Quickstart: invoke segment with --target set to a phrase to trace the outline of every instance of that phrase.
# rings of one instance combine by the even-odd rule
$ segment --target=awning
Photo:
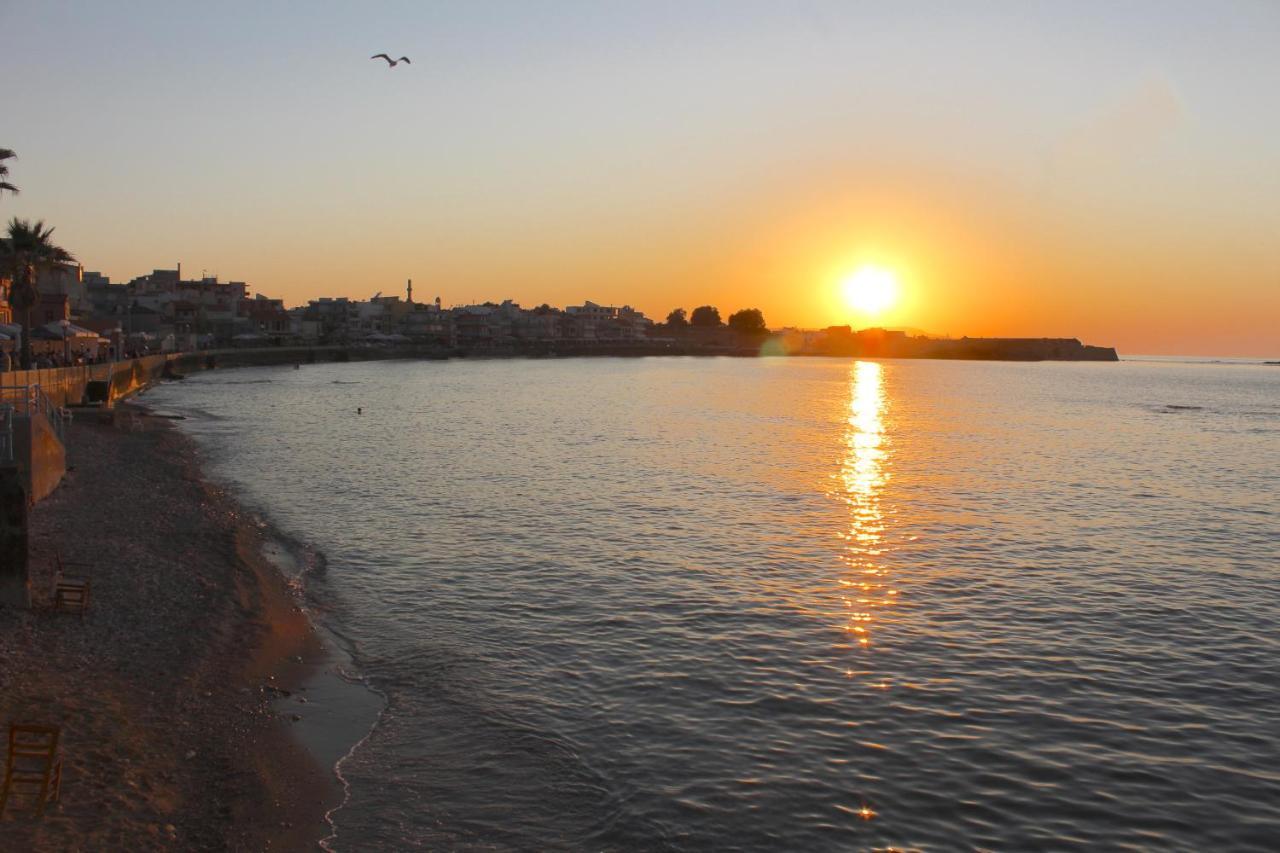
[[[46,324],[40,328],[46,330],[55,335],[58,339],[62,339],[64,336],[68,338],[97,337],[98,333],[74,324],[69,324],[64,328],[60,322],[57,321]]]

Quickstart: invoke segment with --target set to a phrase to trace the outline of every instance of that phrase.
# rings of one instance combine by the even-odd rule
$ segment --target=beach
[[[325,653],[321,642],[282,573],[261,554],[269,530],[202,477],[195,448],[170,422],[128,405],[113,413],[85,414],[70,427],[67,476],[55,492],[31,510],[31,610],[0,609],[0,719],[61,726],[63,774],[61,801],[39,818],[10,810],[0,818],[0,848],[18,850],[97,850],[101,849],[280,850],[312,849],[327,830],[323,815],[342,796],[328,769],[315,762],[289,730],[307,710],[305,680]],[[87,564],[93,598],[84,620],[49,609],[55,549],[65,561]]]

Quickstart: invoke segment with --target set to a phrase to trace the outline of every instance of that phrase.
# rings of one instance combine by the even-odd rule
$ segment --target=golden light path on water
[[[846,670],[846,676],[872,677],[876,674],[868,659],[882,610],[895,604],[899,592],[892,588],[880,558],[886,523],[880,495],[890,476],[886,470],[886,400],[882,367],[879,363],[859,361],[850,366],[850,399],[844,440],[845,448],[838,477],[840,488],[839,497],[849,506],[849,526],[842,534],[847,544],[842,557],[848,571],[839,580],[846,617],[842,628],[851,638],[851,648],[861,656],[857,666]],[[891,686],[888,679],[870,681],[872,687],[886,689]]]
[[[849,507],[849,523],[842,535],[847,544],[841,556],[847,570],[839,580],[845,613],[843,629],[853,641],[846,646],[861,659],[846,670],[846,677],[868,679],[871,688],[887,689],[892,685],[886,678],[877,679],[869,658],[880,611],[894,603],[898,591],[888,588],[888,579],[880,559],[886,521],[881,504],[881,492],[889,477],[886,469],[885,411],[886,407],[882,365],[876,362],[854,362],[850,368],[850,399],[844,436],[845,447],[838,476],[840,497]],[[874,819],[877,814],[865,801],[855,814],[865,822]]]

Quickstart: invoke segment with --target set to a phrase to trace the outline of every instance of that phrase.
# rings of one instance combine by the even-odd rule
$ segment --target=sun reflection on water
[[[890,476],[886,473],[885,398],[882,366],[875,362],[854,362],[850,372],[850,403],[844,439],[845,448],[838,477],[840,487],[839,496],[850,509],[849,528],[841,533],[847,544],[843,556],[848,571],[839,583],[844,587],[843,602],[846,613],[843,628],[858,651],[870,653],[879,616],[883,609],[896,604],[898,591],[891,588],[881,558],[886,522],[881,503],[881,493]],[[885,690],[891,683],[882,679],[875,687]],[[870,665],[864,663],[859,674],[870,675]]]
[[[878,672],[872,661],[874,634],[883,630],[882,619],[885,609],[897,604],[899,592],[891,586],[882,558],[887,521],[880,497],[887,482],[886,398],[882,365],[875,362],[855,362],[850,368],[850,398],[843,440],[845,446],[838,472],[834,475],[836,496],[849,507],[848,525],[840,531],[845,543],[841,558],[846,568],[839,580],[843,610],[842,629],[850,641],[840,646],[857,659],[856,666],[845,666],[844,675],[866,689],[888,692],[893,686],[893,680]],[[879,815],[865,800],[855,814],[865,822]]]

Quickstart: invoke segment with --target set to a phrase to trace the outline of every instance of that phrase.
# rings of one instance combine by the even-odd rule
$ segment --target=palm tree
[[[5,180],[9,173],[8,166],[3,162],[6,160],[16,158],[15,152],[9,149],[0,148],[0,194],[6,191],[12,194],[18,194],[19,189]]]
[[[11,307],[22,314],[21,363],[28,370],[31,365],[31,309],[39,302],[38,279],[40,271],[59,263],[76,261],[69,252],[51,242],[50,238],[54,230],[52,226],[45,228],[42,219],[33,223],[15,217],[8,226],[8,235],[0,259],[12,276],[9,297]]]

